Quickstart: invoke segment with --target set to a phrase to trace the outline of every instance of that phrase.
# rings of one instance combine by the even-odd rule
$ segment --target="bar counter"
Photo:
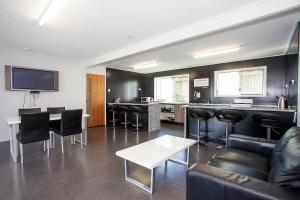
[[[142,114],[140,121],[143,125],[143,128],[149,132],[157,130],[161,129],[160,128],[160,104],[155,102],[145,103],[129,103],[124,102],[120,103],[108,103],[108,105],[116,105],[114,106],[122,105],[129,106],[130,109],[130,106],[140,106],[144,107],[145,111],[146,112]],[[129,114],[129,121],[133,121],[135,120],[133,116],[130,115],[130,111]],[[121,119],[124,117],[118,114],[117,115],[117,119]],[[108,121],[111,117],[111,116],[109,112],[108,113]]]
[[[269,112],[274,113],[280,115],[288,122],[288,126],[284,129],[277,131],[281,134],[272,134],[273,139],[277,139],[290,127],[295,125],[296,121],[297,112],[296,108],[279,109],[275,106],[271,105],[256,105],[246,106],[230,104],[205,104],[189,103],[182,106],[184,109],[184,136],[188,138],[192,134],[197,133],[197,122],[190,117],[190,110],[200,108],[198,109],[203,109],[212,110],[216,111],[220,109],[233,109],[241,111],[244,115],[243,119],[235,125],[234,129],[234,133],[239,134],[265,138],[267,132],[265,128],[259,127],[256,125],[252,118],[253,115],[258,112]],[[209,132],[208,135],[213,139],[217,139],[225,134],[225,123],[218,121],[215,117],[208,120],[208,128]],[[205,123],[201,124],[201,131],[205,131]]]

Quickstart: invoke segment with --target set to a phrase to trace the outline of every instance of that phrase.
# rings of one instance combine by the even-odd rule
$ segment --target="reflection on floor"
[[[130,184],[125,182],[123,160],[115,156],[115,152],[122,149],[166,134],[183,137],[183,127],[175,125],[163,124],[161,130],[152,133],[142,132],[136,133],[130,130],[126,131],[120,128],[98,127],[90,128],[88,132],[88,146],[81,150],[79,145],[71,145],[70,140],[66,140],[65,155],[61,156],[60,143],[57,137],[55,150],[51,150],[50,159],[47,159],[46,153],[42,151],[39,143],[24,145],[24,165],[17,164],[13,164],[8,151],[9,147],[9,142],[4,142],[0,143],[0,172],[1,176],[0,181],[0,199],[78,199],[125,200],[140,200],[144,199],[159,200],[185,200],[185,174],[187,167],[171,162],[159,166],[156,170],[155,194],[151,195],[141,190]],[[209,147],[202,147],[198,150],[196,145],[191,148],[191,154],[190,159],[191,163],[200,162],[205,164],[215,151],[215,144],[209,144]],[[141,173],[143,170],[135,166],[131,166],[132,173]]]

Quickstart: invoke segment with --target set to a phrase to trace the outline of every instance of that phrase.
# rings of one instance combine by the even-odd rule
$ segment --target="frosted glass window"
[[[216,97],[234,97],[243,96],[247,97],[264,96],[266,95],[266,90],[267,66],[257,67],[238,69],[218,71],[215,71],[215,82],[214,93]]]

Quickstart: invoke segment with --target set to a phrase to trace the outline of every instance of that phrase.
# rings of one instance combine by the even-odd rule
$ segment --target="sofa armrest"
[[[235,148],[252,152],[256,153],[269,157],[271,157],[273,150],[276,144],[276,141],[273,140],[269,141],[263,138],[260,138],[242,135],[235,134],[231,134],[233,135],[230,135],[228,145],[231,148]]]
[[[209,165],[203,164],[196,164],[187,171],[187,187],[186,200],[216,200],[214,199],[223,200],[241,200],[239,199],[248,200],[252,199],[261,200],[279,199],[294,200],[299,199],[299,192],[283,188],[277,185],[239,174],[223,170]]]

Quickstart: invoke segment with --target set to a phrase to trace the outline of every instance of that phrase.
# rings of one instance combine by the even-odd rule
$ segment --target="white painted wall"
[[[5,120],[6,117],[12,116],[16,116],[18,108],[22,108],[25,91],[5,91],[5,84],[4,65],[13,65],[45,69],[54,70],[59,71],[59,92],[44,92],[40,94],[36,107],[41,107],[43,111],[49,106],[64,106],[68,109],[77,108],[81,108],[85,109],[85,68],[81,67],[78,63],[46,57],[41,55],[25,54],[17,52],[0,51],[0,122],[0,141],[4,141],[9,139],[10,129]],[[29,107],[29,95],[27,94],[26,104],[25,107]]]

